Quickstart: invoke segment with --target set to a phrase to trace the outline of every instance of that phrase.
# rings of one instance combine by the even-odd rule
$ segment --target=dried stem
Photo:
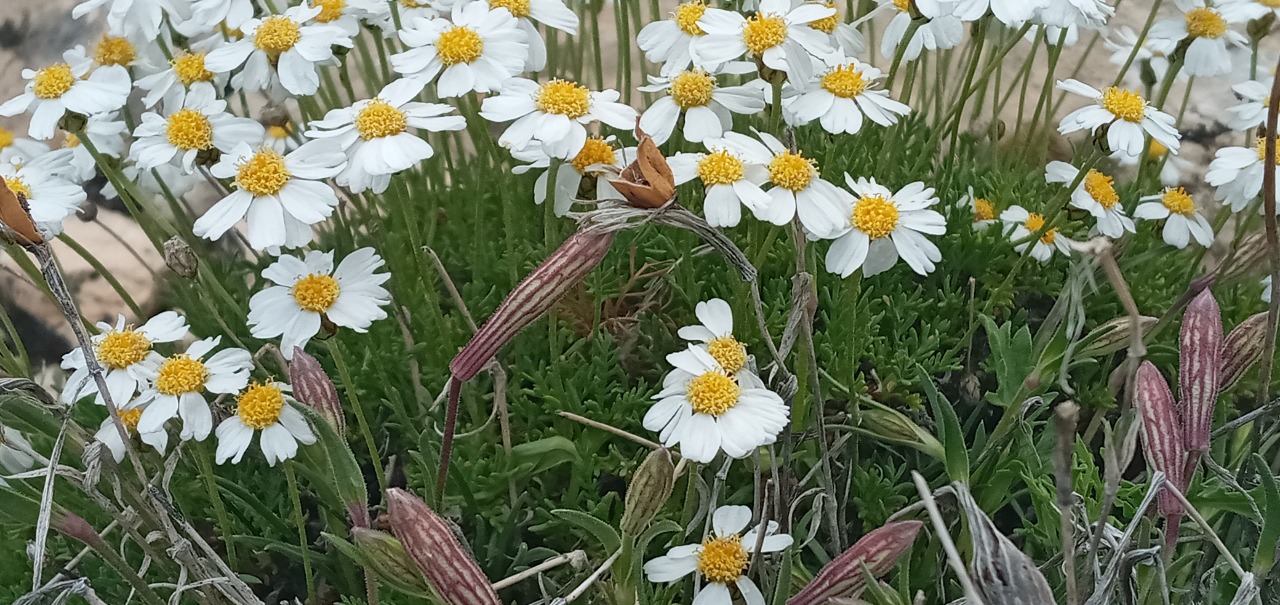
[[[1276,78],[1272,86],[1268,103],[1264,148],[1263,199],[1263,218],[1265,227],[1271,282],[1280,288],[1280,234],[1277,230],[1276,171],[1276,147],[1277,125],[1280,114],[1280,78]],[[1272,296],[1268,306],[1268,328],[1265,336],[1260,375],[1264,378],[1264,388],[1258,390],[1258,407],[1262,407],[1266,402],[1269,395],[1272,377],[1278,323],[1280,323],[1280,296]],[[1280,58],[1276,67],[1280,70]]]
[[[922,500],[923,505],[928,513],[937,536],[947,556],[948,563],[951,567],[964,591],[966,602],[970,605],[983,605],[983,601],[967,572],[957,549],[951,538],[945,522],[942,518],[931,492],[923,477],[917,471],[912,471],[912,479]]]

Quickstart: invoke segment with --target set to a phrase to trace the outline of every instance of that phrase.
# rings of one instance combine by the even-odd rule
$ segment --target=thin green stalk
[[[307,603],[314,604],[318,603],[312,566],[309,542],[307,538],[306,526],[300,499],[299,490],[294,468],[294,460],[285,460],[284,468],[293,509],[294,520],[296,525],[303,564],[307,594]]]
[[[1036,141],[1040,131],[1040,120],[1044,112],[1048,107],[1052,98],[1052,88],[1055,78],[1057,65],[1062,52],[1068,29],[1062,29],[1055,45],[1049,47],[1048,66],[1042,86],[1039,99],[1036,105],[1036,109],[1029,125],[1030,130],[1029,141]]]
[[[63,233],[57,237],[61,241],[84,260],[106,281],[129,308],[136,318],[143,320],[143,311],[128,291],[119,281],[95,256],[67,234]]]
[[[385,492],[388,485],[380,456],[358,395],[352,374],[342,354],[335,335],[325,341],[336,364],[343,387],[357,420],[363,439],[366,444],[381,492]]]
[[[194,450],[199,473],[204,482],[214,512],[219,534],[226,548],[228,564],[233,568],[238,567],[237,557],[235,547],[235,541],[231,539],[232,529],[228,514],[216,483],[216,477],[209,451],[213,447],[212,442],[205,444],[198,444],[190,449]]]
[[[1153,0],[1149,13],[1129,55],[1124,63],[1119,70],[1112,86],[1120,86],[1128,70],[1132,65],[1143,45],[1154,23],[1163,0]]]

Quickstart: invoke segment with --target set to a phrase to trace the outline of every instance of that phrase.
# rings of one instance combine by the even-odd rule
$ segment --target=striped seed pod
[[[1183,479],[1186,454],[1182,429],[1177,417],[1172,395],[1165,379],[1156,367],[1145,360],[1138,369],[1136,378],[1135,403],[1141,416],[1141,433],[1143,450],[1149,466],[1153,469],[1164,472],[1170,482],[1181,489],[1185,483]],[[1181,503],[1171,494],[1163,490],[1159,493],[1158,508],[1161,514],[1171,518],[1180,517],[1184,512]]]
[[[1202,452],[1208,450],[1211,420],[1217,397],[1222,363],[1223,333],[1219,308],[1210,290],[1205,288],[1188,306],[1183,318],[1179,342],[1180,350],[1179,393],[1180,415],[1183,425],[1185,446],[1189,452]]]
[[[299,347],[294,347],[292,360],[289,364],[289,373],[294,397],[300,402],[313,409],[331,424],[340,435],[345,434],[345,416],[334,384],[321,365],[314,357],[306,353]]]
[[[980,508],[969,492],[966,485],[957,482],[952,484],[955,489],[957,501],[967,519],[972,542],[973,553],[970,563],[970,574],[975,586],[982,596],[985,603],[1008,605],[1043,605],[1055,603],[1055,598],[1045,578],[1034,561],[1019,549],[1006,537],[998,531],[991,520]]]
[[[1255,233],[1244,237],[1237,248],[1230,265],[1220,269],[1220,280],[1224,283],[1248,280],[1256,280],[1263,274],[1267,265],[1267,255],[1268,249],[1264,233]]]
[[[352,540],[359,548],[377,575],[389,584],[400,590],[413,594],[429,594],[433,591],[426,579],[400,541],[393,536],[384,532],[356,526],[352,531]]]
[[[624,535],[634,536],[639,534],[663,506],[671,495],[674,484],[674,467],[670,453],[666,448],[659,448],[651,452],[637,470],[627,489],[624,512],[620,527]]]
[[[1267,321],[1267,313],[1263,312],[1250,317],[1234,328],[1226,338],[1223,345],[1219,392],[1229,389],[1262,355]]]
[[[865,588],[866,576],[862,570],[864,565],[873,577],[882,576],[892,568],[899,557],[910,548],[923,525],[920,521],[911,520],[889,523],[869,533],[821,569],[811,582],[787,601],[787,605],[825,605],[833,600],[856,597]]]
[[[401,489],[393,488],[387,490],[388,511],[392,530],[430,584],[448,605],[500,605],[501,601],[474,559],[455,537],[448,524],[421,500]]]
[[[1098,326],[1091,331],[1082,339],[1074,355],[1079,358],[1091,358],[1104,356],[1126,348],[1132,341],[1132,322],[1128,316],[1116,318]],[[1139,328],[1144,335],[1152,328],[1157,321],[1157,317],[1139,316]]]

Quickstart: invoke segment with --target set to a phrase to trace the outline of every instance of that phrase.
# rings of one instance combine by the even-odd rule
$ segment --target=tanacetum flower
[[[748,359],[746,347],[732,335],[734,324],[732,310],[724,299],[715,298],[696,304],[695,315],[701,323],[697,325],[685,326],[678,330],[678,334],[681,338],[699,345],[728,373],[735,375],[746,368]]]
[[[387,313],[381,308],[390,302],[390,295],[381,285],[390,278],[390,273],[375,273],[385,262],[372,248],[361,248],[348,255],[335,269],[333,265],[333,252],[310,251],[301,259],[285,254],[263,271],[263,276],[275,284],[254,295],[250,301],[249,324],[254,338],[269,338],[282,337],[281,349],[287,359],[291,359],[294,347],[303,348],[320,331],[322,316],[335,325],[365,333],[373,321],[385,318]]]
[[[759,588],[745,573],[759,541],[761,553],[779,552],[791,546],[793,539],[789,534],[778,534],[778,523],[770,520],[767,525],[755,527],[742,534],[751,522],[752,512],[747,506],[723,506],[716,509],[712,518],[712,532],[701,543],[674,547],[666,555],[647,561],[643,567],[648,581],[659,583],[674,582],[694,572],[706,582],[692,601],[698,605],[731,605],[734,601],[729,586],[734,585],[747,604],[754,605],[765,603],[765,599]],[[763,531],[764,537],[762,543],[758,537]]]
[[[522,72],[528,53],[525,31],[519,27],[519,22],[504,8],[490,10],[487,3],[478,1],[453,6],[452,20],[416,18],[399,31],[399,37],[410,49],[390,57],[394,71],[425,84],[439,77],[436,88],[438,96],[443,98],[456,97],[473,91],[486,93],[498,90],[509,79]]]
[[[1205,182],[1215,188],[1215,199],[1223,202],[1236,212],[1240,212],[1258,197],[1263,185],[1265,170],[1265,137],[1259,137],[1253,148],[1241,147],[1224,147],[1218,150],[1205,175]],[[1280,192],[1280,180],[1277,180],[1277,191]],[[1277,176],[1280,176],[1280,167],[1277,167]]]
[[[1021,253],[1031,246],[1030,256],[1041,262],[1046,262],[1052,257],[1055,250],[1069,257],[1071,240],[1060,234],[1056,228],[1047,229],[1034,243],[1027,240],[1044,228],[1045,217],[1038,213],[1033,213],[1015,204],[1001,213],[1000,220],[1005,223],[1011,240],[1018,243],[1014,246],[1015,251]]]
[[[174,342],[183,338],[189,332],[186,319],[174,311],[167,311],[154,316],[138,328],[128,325],[122,314],[114,325],[100,322],[96,325],[100,332],[91,339],[96,357],[102,368],[112,402],[121,409],[139,391],[146,387],[148,379],[141,365],[148,358],[159,359],[159,354],[153,351],[153,344]],[[61,400],[69,405],[89,395],[95,395],[95,403],[105,405],[95,380],[91,376],[82,349],[77,346],[63,357],[60,367],[71,372],[61,393]]]
[[[160,33],[166,9],[172,10],[170,3],[165,0],[84,0],[73,8],[71,14],[73,18],[78,19],[92,11],[105,5],[110,5],[107,12],[107,24],[110,32],[117,36],[124,36],[137,40],[154,40]]]
[[[746,457],[757,448],[774,442],[787,421],[789,410],[778,395],[767,389],[757,376],[748,371],[740,370],[734,375],[704,348],[691,345],[687,350],[671,354],[666,359],[676,368],[664,378],[664,388],[654,398],[656,402],[645,415],[643,423],[645,428],[659,433],[661,442],[668,447],[680,446],[682,455],[694,462],[710,462],[721,449],[732,458]]]
[[[1169,68],[1168,55],[1175,51],[1176,43],[1147,36],[1141,38],[1130,26],[1120,26],[1111,29],[1109,36],[1103,39],[1104,45],[1111,53],[1109,61],[1118,66],[1122,66],[1129,62],[1130,55],[1134,58],[1124,76],[1127,86],[1137,88],[1142,85],[1141,71],[1148,67],[1154,75],[1157,81],[1162,81]],[[1179,79],[1185,78],[1185,74],[1179,73]]]
[[[51,151],[48,159],[50,168],[59,176],[63,176],[76,183],[84,183],[99,174],[96,162],[77,134],[64,133],[62,148]],[[123,155],[126,145],[124,136],[127,132],[127,124],[112,113],[102,113],[88,117],[84,127],[84,132],[101,155],[117,159]]]
[[[1148,146],[1147,160],[1161,165],[1159,177],[1161,184],[1168,186],[1177,186],[1182,182],[1183,174],[1192,168],[1192,162],[1177,155],[1170,154],[1167,148],[1153,139]],[[1122,152],[1118,151],[1111,154],[1111,159],[1118,161],[1121,165],[1133,167],[1139,165],[1139,158],[1135,156],[1130,156]]]
[[[1215,7],[1219,9],[1223,17],[1232,23],[1240,23],[1263,18],[1269,14],[1280,17],[1280,7],[1269,0],[1222,0],[1215,3]]]
[[[744,55],[757,58],[767,67],[787,73],[789,80],[808,81],[812,75],[815,58],[824,58],[834,51],[829,38],[825,33],[807,26],[812,22],[835,15],[835,10],[823,4],[797,3],[790,0],[762,0],[756,13],[748,18],[737,12],[714,8],[707,8],[696,24],[708,35],[695,39],[691,48],[695,65],[707,70],[712,70]]]
[[[909,40],[905,41],[906,46],[902,53],[902,60],[912,61],[918,58],[922,50],[935,50],[953,48],[963,40],[964,24],[952,14],[946,14],[920,22]],[[907,35],[916,17],[912,13],[910,0],[876,0],[881,4],[872,13],[878,12],[887,6],[897,10],[885,31],[880,47],[881,56],[892,61],[897,55],[898,49],[904,42],[903,38]],[[872,15],[868,14],[864,20]]]
[[[835,239],[826,256],[827,271],[847,277],[861,267],[866,276],[876,275],[892,267],[900,257],[918,274],[925,275],[933,271],[941,256],[939,249],[925,235],[942,235],[946,229],[945,218],[939,213],[928,208],[938,202],[933,190],[920,182],[910,183],[895,193],[871,179],[854,179],[846,174],[846,182],[853,194],[840,190],[842,221],[831,225],[825,231],[825,237]]]
[[[1032,18],[1039,10],[1048,6],[1050,0],[915,0],[917,8],[924,17],[933,18],[950,15],[966,22],[975,21],[984,16],[989,11],[1004,25],[1015,28]]]
[[[579,26],[579,19],[576,13],[561,0],[487,0],[488,5],[493,9],[506,8],[519,22],[519,26],[526,34],[525,40],[529,45],[529,52],[523,71],[541,71],[546,65],[546,48],[545,43],[534,22],[571,34],[576,34]]]
[[[148,170],[167,163],[175,163],[189,173],[194,172],[196,160],[201,153],[215,148],[224,153],[230,152],[240,141],[261,141],[265,129],[256,120],[234,116],[226,111],[227,102],[218,98],[211,84],[201,83],[192,87],[180,107],[169,109],[168,115],[163,117],[155,112],[144,113],[140,124],[133,133],[136,140],[130,151],[130,156],[142,170]]]
[[[450,105],[412,101],[422,89],[422,83],[407,79],[400,79],[387,84],[376,98],[359,101],[350,107],[330,110],[322,120],[312,121],[306,136],[315,139],[333,138],[349,157],[346,168],[337,176],[337,183],[357,192],[372,189],[376,194],[385,191],[393,174],[406,170],[434,155],[434,149],[425,140],[410,132],[410,128],[436,132],[465,129],[465,117],[447,114],[455,109]]]
[[[0,105],[0,116],[12,116],[31,110],[28,134],[35,139],[48,140],[54,135],[59,121],[68,111],[88,115],[117,110],[125,104],[131,88],[131,80],[126,69],[118,65],[98,68],[89,73],[92,65],[83,63],[73,66],[61,61],[40,70],[24,69],[21,76],[28,81],[23,93]]]
[[[7,473],[12,474],[23,472],[34,466],[35,461],[27,451],[31,449],[30,443],[14,428],[6,426],[0,428],[0,467],[4,468]],[[7,485],[4,479],[0,477],[0,488]]]
[[[1212,76],[1230,73],[1232,68],[1230,47],[1243,48],[1248,42],[1243,34],[1229,28],[1227,22],[1217,9],[1205,6],[1200,1],[1189,7],[1184,7],[1183,16],[1163,20],[1154,24],[1149,33],[1150,37],[1186,44],[1183,71],[1189,76]]]
[[[118,414],[127,434],[131,439],[136,438],[150,446],[163,455],[166,449],[168,441],[168,434],[163,426],[153,432],[138,433],[137,427],[146,404],[140,404],[134,401],[118,410]],[[116,462],[122,461],[126,451],[126,446],[110,416],[103,420],[94,436],[95,440],[106,446]]]
[[[1181,187],[1168,187],[1163,193],[1143,197],[1134,212],[1134,218],[1149,220],[1164,220],[1163,237],[1166,243],[1180,249],[1186,247],[1192,237],[1201,245],[1207,247],[1211,245],[1214,238],[1212,226],[1199,211],[1191,195]]]
[[[620,194],[609,182],[609,168],[620,169],[637,156],[635,147],[620,149],[616,148],[612,138],[593,137],[588,138],[582,149],[572,160],[559,163],[557,168],[554,197],[554,212],[556,216],[565,216],[579,196],[584,178],[594,178],[595,199],[620,198]],[[531,145],[528,149],[511,151],[515,158],[529,163],[514,167],[512,173],[523,174],[531,170],[544,169],[534,183],[533,195],[535,203],[541,205],[546,200],[548,184],[548,169],[552,160],[539,145]]]
[[[767,192],[771,198],[767,205],[753,209],[757,217],[777,225],[784,225],[798,215],[805,228],[816,235],[823,236],[833,223],[839,223],[840,209],[838,188],[821,178],[815,161],[789,149],[772,135],[756,131],[758,140],[739,133],[727,132],[724,138],[708,142],[708,148],[725,146],[747,163],[766,166],[772,186]]]
[[[1045,25],[1063,28],[1076,26],[1096,29],[1104,26],[1115,13],[1115,8],[1103,0],[1049,0],[1047,4],[1038,11],[1037,20]]]
[[[239,29],[254,16],[254,5],[253,0],[192,0],[192,21],[207,29],[216,28],[220,23],[233,30]]]
[[[200,441],[206,438],[212,429],[212,415],[203,393],[234,394],[246,385],[253,362],[250,353],[244,349],[232,348],[221,350],[206,359],[203,358],[221,343],[220,336],[196,341],[189,346],[185,353],[175,354],[168,357],[150,356],[141,363],[138,373],[149,381],[149,385],[138,398],[138,402],[146,406],[136,428],[141,434],[162,430],[164,423],[175,416],[182,418],[183,427],[179,437],[183,440],[193,439]]]
[[[1096,219],[1099,232],[1108,237],[1115,238],[1121,237],[1125,232],[1135,232],[1134,222],[1125,213],[1118,194],[1115,190],[1112,177],[1094,169],[1090,170],[1071,193],[1070,202],[1072,206],[1087,211]],[[1054,183],[1070,184],[1078,178],[1079,170],[1070,164],[1059,161],[1053,161],[1046,166],[1046,182]]]
[[[741,221],[741,206],[746,206],[759,218],[766,217],[773,198],[760,187],[769,180],[769,171],[766,163],[750,163],[721,140],[707,144],[708,153],[678,153],[668,160],[676,184],[682,184],[697,178],[702,182],[705,192],[702,212],[712,227],[733,227]]]
[[[1267,104],[1273,82],[1271,78],[1257,80],[1249,80],[1232,85],[1231,89],[1243,102],[1225,109],[1231,117],[1227,120],[1227,126],[1234,130],[1242,131],[1261,126],[1265,123],[1267,112]]]
[[[511,149],[524,149],[534,142],[541,144],[548,155],[555,158],[568,159],[577,155],[585,144],[587,136],[585,125],[598,121],[618,129],[629,130],[635,126],[636,114],[634,109],[617,101],[621,95],[613,89],[595,92],[573,81],[554,79],[542,84],[523,78],[512,78],[503,87],[498,95],[485,98],[482,103],[481,116],[493,122],[514,121],[499,138],[499,144]]]
[[[62,233],[64,219],[77,211],[87,198],[84,188],[58,175],[55,167],[59,161],[65,161],[65,157],[49,152],[20,165],[11,163],[0,165],[0,177],[12,192],[25,196],[32,221],[45,236],[51,237]]]
[[[790,92],[783,104],[784,116],[791,125],[804,125],[817,119],[825,130],[833,134],[855,134],[861,130],[865,118],[882,126],[895,125],[899,116],[908,115],[910,107],[889,97],[889,91],[874,88],[883,75],[880,70],[849,57],[829,65],[810,82],[789,84]]]
[[[960,204],[969,208],[972,212],[973,223],[972,227],[974,231],[980,231],[984,230],[997,222],[997,216],[995,210],[995,205],[989,199],[975,195],[973,187],[969,187],[966,195],[960,199]]]
[[[1144,132],[1173,152],[1177,152],[1181,139],[1172,116],[1153,107],[1136,92],[1112,86],[1102,91],[1073,79],[1057,82],[1057,88],[1092,99],[1095,103],[1073,111],[1062,119],[1059,126],[1059,133],[1067,134],[1086,129],[1092,132],[1103,126],[1107,126],[1107,140],[1109,148],[1114,151],[1122,151],[1131,156],[1140,155],[1144,146]]]
[[[189,50],[178,50],[168,62],[168,67],[138,79],[136,86],[147,93],[142,98],[144,106],[150,108],[163,101],[165,110],[172,111],[181,108],[188,90],[200,83],[209,83],[218,91],[225,87],[228,77],[227,73],[214,73],[205,68],[205,59],[208,52],[227,44],[221,35],[213,35],[199,41],[192,43]]]
[[[700,68],[678,73],[667,78],[650,77],[650,85],[638,88],[641,92],[667,93],[658,99],[641,115],[639,125],[641,130],[650,135],[657,144],[666,143],[683,115],[682,135],[686,141],[698,143],[711,138],[719,137],[732,128],[732,113],[751,115],[762,111],[765,106],[766,83],[757,79],[740,86],[720,86],[715,76]]]
[[[227,73],[243,65],[243,69],[231,79],[232,86],[245,91],[267,90],[276,98],[282,98],[279,87],[291,94],[304,96],[314,94],[320,85],[317,64],[329,62],[334,59],[333,46],[352,47],[353,43],[343,29],[334,25],[306,23],[322,13],[323,7],[300,5],[288,9],[279,15],[269,15],[262,19],[249,19],[240,28],[244,37],[208,53],[205,57],[205,68],[214,73]]]
[[[667,77],[672,76],[688,69],[693,64],[692,44],[706,33],[698,23],[708,8],[707,4],[701,0],[690,0],[677,5],[670,19],[655,21],[643,27],[637,35],[636,43],[650,61],[662,64],[660,75]]]
[[[322,180],[337,175],[346,165],[346,155],[329,142],[312,141],[285,155],[266,147],[254,149],[242,141],[209,170],[217,178],[234,179],[235,190],[216,203],[195,222],[193,229],[195,235],[213,240],[220,237],[242,219],[247,221],[246,236],[251,247],[261,250],[283,246],[298,247],[309,243],[313,236],[311,226],[328,218],[338,203],[337,196],[329,185]]]
[[[0,127],[0,164],[22,164],[49,151],[48,144],[25,137],[17,136],[12,130]]]
[[[298,442],[307,445],[315,443],[316,437],[305,417],[292,406],[292,398],[286,395],[289,387],[282,383],[264,383],[254,382],[237,396],[235,414],[222,421],[217,427],[216,434],[218,442],[215,457],[217,464],[224,464],[229,458],[233,464],[238,464],[251,443],[254,433],[260,431],[259,445],[269,465],[274,466],[275,462],[291,459],[296,455]]]

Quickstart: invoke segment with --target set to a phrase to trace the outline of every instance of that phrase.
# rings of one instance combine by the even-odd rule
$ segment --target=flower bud
[[[174,236],[163,243],[163,254],[166,265],[178,275],[187,279],[193,279],[198,275],[199,262],[198,257],[187,243],[178,236]]]
[[[100,546],[105,546],[99,533],[83,518],[68,511],[54,512],[51,518],[51,525],[54,529],[63,534],[96,549]]]
[[[865,588],[866,576],[863,572],[864,565],[872,577],[882,576],[891,569],[899,557],[910,548],[923,525],[920,521],[911,520],[889,523],[869,533],[821,569],[811,582],[787,601],[786,605],[824,605],[836,599],[847,599],[855,597]]]
[[[1222,363],[1223,333],[1218,305],[1210,290],[1205,288],[1188,306],[1183,319],[1179,342],[1180,349],[1179,392],[1185,444],[1189,452],[1208,450],[1211,420],[1217,397]]]
[[[945,459],[945,450],[941,443],[930,433],[901,413],[888,407],[878,406],[861,410],[862,427],[878,439],[908,446],[939,460]]]
[[[431,586],[408,553],[401,542],[391,535],[381,531],[357,527],[352,530],[352,540],[359,548],[374,572],[388,584],[407,593],[420,595],[432,593]]]
[[[1015,546],[1008,538],[998,531],[994,524],[974,500],[964,483],[952,483],[957,501],[967,520],[973,549],[970,565],[970,575],[984,602],[994,604],[1051,604],[1057,602],[1047,581],[1033,560]]]
[[[498,596],[472,556],[457,540],[446,522],[434,512],[421,500],[401,489],[387,489],[387,501],[391,527],[418,568],[447,605],[501,605]]]
[[[345,434],[345,416],[334,384],[321,365],[314,357],[306,353],[299,347],[294,347],[292,360],[289,364],[289,373],[295,399],[313,409],[333,426],[339,434]]]
[[[1172,395],[1166,381],[1157,368],[1149,362],[1143,361],[1137,372],[1134,396],[1137,409],[1141,417],[1141,433],[1143,450],[1149,466],[1153,469],[1164,472],[1171,483],[1180,488],[1184,485],[1183,477],[1186,454],[1182,430],[1178,420]],[[1183,507],[1178,499],[1163,489],[1159,494],[1158,509],[1162,515],[1177,517],[1183,513]]]
[[[1128,316],[1116,318],[1098,326],[1083,338],[1077,348],[1075,354],[1076,358],[1093,358],[1108,355],[1127,347],[1132,339],[1132,321]],[[1145,336],[1157,322],[1157,318],[1146,316],[1139,316],[1139,330]]]
[[[639,534],[665,504],[672,492],[674,484],[674,467],[670,453],[666,448],[660,448],[650,452],[636,472],[628,486],[621,526],[622,534],[634,536]]]
[[[1250,317],[1234,328],[1226,338],[1223,345],[1219,392],[1229,388],[1262,356],[1267,322],[1267,313],[1263,312]]]

